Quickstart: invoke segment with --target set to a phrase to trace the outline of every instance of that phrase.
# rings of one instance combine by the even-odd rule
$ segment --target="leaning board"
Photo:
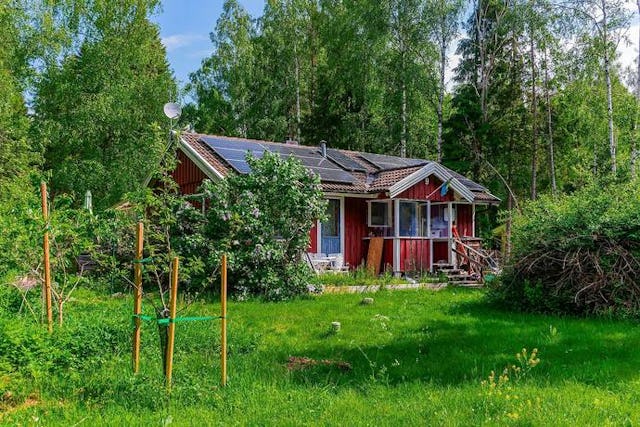
[[[383,237],[372,237],[369,242],[369,246],[368,250],[366,268],[370,273],[375,275],[379,275],[382,258],[383,245],[384,241]]]

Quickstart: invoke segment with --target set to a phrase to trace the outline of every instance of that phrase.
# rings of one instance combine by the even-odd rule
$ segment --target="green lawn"
[[[5,313],[0,315],[0,424],[17,425],[265,425],[640,425],[640,328],[636,323],[601,319],[580,319],[504,312],[486,305],[482,291],[454,289],[439,291],[402,291],[373,293],[374,305],[359,305],[363,295],[331,295],[287,303],[235,302],[229,303],[229,385],[219,389],[219,322],[177,324],[174,388],[170,399],[164,391],[155,326],[145,323],[141,372],[136,377],[130,373],[130,298],[117,299],[85,292],[67,306],[67,325],[50,337],[28,319]],[[493,388],[483,383],[493,370],[500,372],[508,364],[517,364],[516,352],[538,348],[541,362],[518,381],[513,376],[507,384]],[[348,362],[353,368],[348,372],[334,366],[316,365],[290,372],[286,366],[289,355]],[[213,314],[218,304],[193,304],[180,314]],[[341,321],[340,332],[331,333],[331,321]]]

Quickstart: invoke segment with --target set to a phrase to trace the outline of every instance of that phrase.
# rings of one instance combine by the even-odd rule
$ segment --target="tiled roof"
[[[373,194],[388,191],[390,187],[423,168],[424,165],[386,169],[379,168],[362,157],[363,153],[346,150],[338,150],[361,166],[367,172],[355,171],[348,171],[354,178],[353,183],[345,183],[322,181],[321,186],[324,192],[334,193]],[[202,158],[214,170],[223,176],[233,173],[233,168],[211,148],[200,139],[209,135],[194,133],[180,133],[182,144],[186,144]],[[450,173],[472,192],[475,201],[482,203],[496,203],[500,200],[488,192],[486,188],[472,181],[460,174],[447,168]],[[228,137],[216,136],[216,138],[225,140],[243,142],[251,141],[266,146],[283,143],[267,141]],[[317,153],[319,148],[315,146],[309,146],[297,145],[302,149],[307,149],[311,152]],[[425,160],[426,164],[432,163]]]
[[[223,176],[227,176],[231,170],[213,151],[213,150],[200,140],[200,137],[206,135],[193,133],[181,133],[180,137],[184,143],[186,143],[204,159],[209,165]]]

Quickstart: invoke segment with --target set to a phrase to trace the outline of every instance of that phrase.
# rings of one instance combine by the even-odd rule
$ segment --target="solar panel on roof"
[[[251,172],[251,169],[248,163],[244,160],[227,159],[227,162],[238,172],[242,174],[247,174]]]
[[[216,147],[221,148],[233,149],[245,151],[259,151],[261,152],[265,150],[264,146],[257,142],[248,140],[236,139],[231,139],[207,136],[201,138],[201,140],[211,147],[216,149]]]
[[[340,166],[329,159],[322,156],[317,150],[313,148],[281,144],[269,144],[264,147],[272,152],[288,157],[290,156],[298,160],[308,169],[320,176],[321,181],[326,181],[351,184],[356,180],[353,176],[341,168]]]
[[[472,191],[488,191],[485,187],[475,182],[461,174],[457,172],[445,167],[445,169],[455,177],[459,182]]]
[[[486,188],[479,184],[478,184],[471,180],[466,178],[459,178],[458,180],[466,187],[473,191],[486,191]]]
[[[304,147],[288,144],[270,144],[265,146],[268,150],[272,152],[276,152],[280,154],[288,155],[301,156],[313,156],[318,154],[315,149],[311,147]]]
[[[333,168],[332,169],[317,167],[309,167],[310,170],[319,175],[322,181],[326,181],[340,183],[345,183],[352,184],[355,180],[353,176],[347,172],[341,169]]]
[[[364,167],[354,160],[348,156],[336,149],[327,149],[327,156],[335,162],[342,167],[347,170],[362,172],[366,172],[367,171]]]
[[[361,153],[360,156],[377,167],[377,168],[382,170],[391,169],[395,169],[407,167],[416,166],[428,163],[428,161],[419,159],[409,159],[400,157],[384,155],[369,153]]]
[[[302,147],[280,144],[261,144],[257,142],[245,140],[232,140],[224,138],[208,137],[200,138],[207,145],[219,156],[239,173],[246,174],[251,172],[250,166],[246,161],[247,152],[260,159],[266,150],[286,157],[292,156],[297,159],[309,170],[319,175],[322,181],[326,181],[351,184],[355,181],[354,177],[328,158],[324,157],[313,148]]]
[[[261,158],[265,150],[264,146],[256,142],[245,140],[231,140],[224,138],[219,138],[206,136],[201,138],[203,142],[213,149],[215,153],[223,159],[237,171],[242,174],[246,174],[251,171],[250,167],[246,161],[247,154],[250,153],[255,157]]]

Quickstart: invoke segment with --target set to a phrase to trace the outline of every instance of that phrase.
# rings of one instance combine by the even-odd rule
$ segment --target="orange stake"
[[[133,366],[133,372],[137,373],[139,369],[140,345],[141,320],[138,316],[141,314],[142,302],[142,268],[141,261],[143,257],[143,236],[144,230],[142,222],[138,222],[136,236],[136,251],[134,267],[134,307],[133,311],[134,319],[133,348],[132,358]]]
[[[227,254],[222,254],[221,279],[221,385],[226,387],[227,379],[227,321],[226,317],[227,309]]]
[[[174,256],[172,264],[171,286],[170,295],[170,315],[168,329],[168,336],[166,352],[166,384],[168,389],[171,389],[172,370],[175,335],[175,325],[174,321],[176,314],[177,298],[178,278],[179,258]]]
[[[41,189],[42,209],[45,226],[43,241],[44,265],[44,277],[43,290],[47,316],[48,331],[52,333],[53,323],[52,305],[51,284],[50,261],[48,212],[47,191],[46,182],[41,182],[40,191]]]

